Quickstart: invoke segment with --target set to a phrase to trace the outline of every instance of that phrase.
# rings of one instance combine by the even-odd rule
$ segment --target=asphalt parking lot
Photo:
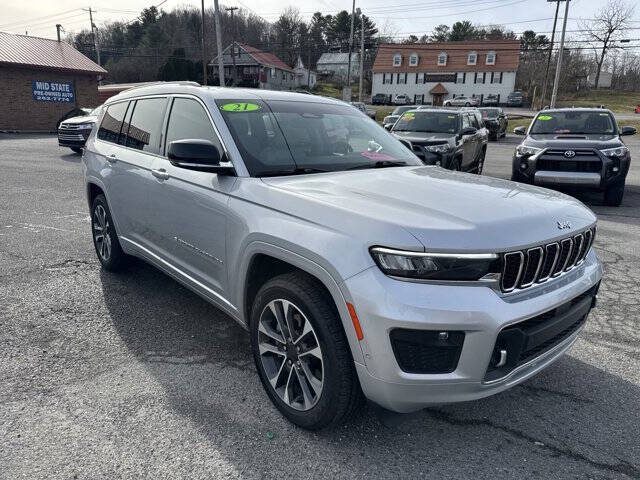
[[[101,271],[91,244],[87,204],[84,198],[80,156],[58,146],[54,136],[0,135],[0,474],[5,479],[228,478],[388,478],[485,479],[576,478],[605,479],[640,478],[640,334],[638,330],[640,279],[640,137],[628,140],[634,158],[623,205],[619,208],[601,207],[601,194],[580,197],[599,215],[599,228],[596,248],[606,268],[598,305],[579,341],[559,362],[523,385],[485,400],[435,408],[407,416],[380,416],[370,408],[341,429],[310,434],[287,423],[271,405],[258,380],[250,354],[247,334],[232,320],[152,267],[139,263],[127,273],[116,275]],[[510,158],[518,138],[512,137],[490,145],[484,174],[507,178],[510,173]]]

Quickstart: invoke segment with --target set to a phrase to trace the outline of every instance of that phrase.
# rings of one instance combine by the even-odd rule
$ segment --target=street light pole
[[[229,7],[224,9],[231,12],[232,32],[232,42],[231,46],[232,64],[233,69],[232,74],[233,86],[235,86],[237,82],[236,64],[235,55],[235,44],[236,30],[234,18],[234,11],[238,9],[238,7]]]
[[[202,51],[203,73],[203,85],[207,86],[207,70],[206,47],[206,42],[205,37],[206,33],[205,22],[205,11],[204,0],[202,0],[201,4],[202,12],[202,18],[201,22],[202,36],[201,34],[202,42]]]
[[[557,22],[560,3],[560,0],[556,0],[556,7],[552,33],[547,61],[546,66],[541,97],[541,108],[545,107],[544,106],[544,102],[546,97],[548,82],[548,78],[553,49],[554,43],[555,34]]]
[[[364,21],[364,17],[361,13],[360,17],[361,29],[361,46],[360,53],[359,76],[359,94],[358,96],[359,102],[362,102],[363,78],[364,49],[364,27],[365,29]]]
[[[217,50],[218,54],[219,82],[220,87],[225,87],[224,70],[223,52],[221,35],[219,7],[218,0],[214,0],[214,14],[215,20],[216,38]]]
[[[560,49],[558,53],[558,57],[554,83],[552,95],[550,105],[551,108],[555,108],[556,100],[560,77],[563,54],[566,29],[567,22],[569,9],[569,0],[565,0],[566,4],[564,17],[560,43]]]

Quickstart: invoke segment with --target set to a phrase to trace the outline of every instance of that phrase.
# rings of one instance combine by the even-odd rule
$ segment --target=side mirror
[[[522,126],[517,126],[519,127],[514,128],[513,133],[517,134],[518,135],[526,135],[526,127]]]
[[[473,127],[465,127],[461,132],[461,136],[472,135],[476,134],[477,133],[477,129]]]
[[[216,173],[227,174],[236,173],[232,165],[221,165],[221,155],[217,147],[211,141],[202,139],[184,139],[174,141],[169,144],[167,156],[171,163],[177,167],[191,170],[212,172]]]
[[[390,124],[385,124],[384,127],[387,131],[391,131],[391,130],[393,126],[393,124],[389,123]]]
[[[620,133],[621,136],[631,135],[635,135],[637,133],[637,129],[635,127],[629,126],[623,126]]]

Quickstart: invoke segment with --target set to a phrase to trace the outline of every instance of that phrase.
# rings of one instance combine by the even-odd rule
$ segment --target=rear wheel
[[[356,410],[363,398],[347,340],[338,314],[332,300],[321,285],[313,278],[302,272],[294,272],[275,277],[262,286],[253,304],[250,323],[251,344],[255,363],[262,383],[269,397],[276,407],[288,420],[301,427],[312,430],[317,430],[342,423]]]
[[[604,204],[607,206],[620,206],[623,200],[625,184],[623,180],[622,182],[618,182],[610,186],[605,190],[604,195]]]
[[[92,205],[91,224],[93,241],[97,256],[100,262],[104,268],[110,271],[117,271],[122,269],[130,258],[123,251],[120,245],[110,211],[104,194],[96,195]]]
[[[465,104],[466,107],[469,107],[470,105],[469,101],[468,103],[467,101]]]

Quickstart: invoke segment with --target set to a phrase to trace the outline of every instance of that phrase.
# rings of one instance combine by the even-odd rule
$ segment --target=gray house
[[[223,59],[225,83],[231,86],[233,79],[233,68],[232,47],[235,51],[235,72],[236,86],[277,90],[288,90],[296,88],[297,84],[296,72],[275,55],[241,43],[235,42],[223,50]],[[209,64],[214,76],[218,76],[218,57],[216,56]]]
[[[342,79],[346,79],[347,75],[349,53],[323,53],[318,60],[316,67],[319,75],[320,75]],[[359,73],[359,63],[360,57],[358,53],[354,52],[351,55],[351,74],[352,78],[356,77]]]

